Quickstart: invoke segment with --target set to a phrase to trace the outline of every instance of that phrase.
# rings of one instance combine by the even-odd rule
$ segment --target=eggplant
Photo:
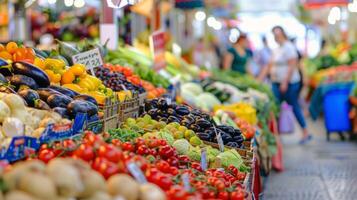
[[[48,56],[48,54],[43,51],[40,50],[36,48],[33,48],[33,50],[34,50],[37,57],[47,58]]]
[[[3,83],[8,83],[8,81],[0,72],[0,84]]]
[[[191,124],[189,128],[190,129],[196,132],[201,132],[201,130],[202,132],[201,127],[199,127],[199,126],[195,124]]]
[[[244,139],[242,135],[238,135],[240,136],[235,136],[233,137],[234,141],[240,144],[241,143],[243,143]]]
[[[155,109],[152,109],[147,112],[151,117],[156,118],[158,116],[157,113],[158,109],[154,108]]]
[[[41,100],[46,101],[47,101],[48,97],[51,95],[56,94],[61,95],[61,93],[60,93],[55,90],[48,88],[39,88],[37,91],[39,95]]]
[[[15,86],[15,90],[17,90],[23,85],[28,86],[29,88],[37,90],[38,86],[34,79],[25,75],[14,75],[9,78],[11,86],[12,85]]]
[[[176,115],[176,111],[172,108],[168,108],[167,111],[168,114],[171,115]]]
[[[207,133],[203,132],[199,132],[197,133],[196,133],[198,137],[202,140],[207,141],[211,141],[211,136]]]
[[[68,113],[66,108],[60,107],[57,107],[53,108],[53,111],[58,113],[59,114],[64,118],[69,118]]]
[[[49,88],[54,90],[62,94],[70,97],[73,98],[76,96],[80,95],[80,94],[70,89],[59,86],[54,85],[50,85],[52,86],[49,86]]]
[[[11,87],[3,85],[1,85],[0,88],[0,92],[5,93],[11,93],[16,94],[16,90],[15,92]]]
[[[71,117],[75,117],[77,113],[87,113],[90,117],[98,112],[98,108],[92,103],[86,101],[80,100],[74,100],[70,102],[67,107],[67,110]]]
[[[162,98],[160,100],[159,98],[157,105],[159,109],[166,110],[168,108],[168,104],[166,100]]]
[[[203,128],[207,128],[211,126],[212,124],[208,121],[202,118],[197,120],[196,120],[195,124],[196,124],[201,127]]]
[[[235,137],[238,136],[242,135],[242,133],[240,129],[235,129],[234,132],[233,136]]]
[[[68,104],[72,101],[72,98],[69,97],[61,94],[54,94],[50,95],[47,99],[47,101],[46,101],[48,105],[52,108],[57,107],[61,107],[66,108]]]
[[[88,112],[86,112],[90,115],[88,116],[92,116],[98,113],[98,106],[94,104],[89,101],[86,101],[88,108]]]
[[[77,100],[82,100],[87,101],[92,103],[96,106],[98,106],[98,104],[95,98],[92,97],[88,95],[78,95],[76,96],[72,99]]]
[[[177,106],[175,110],[177,114],[182,115],[186,115],[190,114],[190,112],[188,108],[184,106]]]
[[[50,110],[50,108],[47,103],[40,99],[38,99],[35,101],[34,108],[35,108],[43,110]]]
[[[236,142],[229,142],[225,145],[235,148],[239,148],[239,144]]]
[[[47,87],[50,85],[50,81],[47,75],[44,71],[37,67],[31,64],[25,62],[17,61],[19,62],[14,62],[12,65],[12,69],[14,74],[18,74],[27,76],[37,81],[35,82],[41,87]]]
[[[0,74],[2,74],[4,76],[11,76],[12,74],[11,69],[11,65],[5,60],[1,58],[0,59]]]
[[[29,89],[25,89],[18,92],[18,93],[26,102],[28,106],[33,107],[34,107],[36,100],[40,99],[39,95],[35,90]]]
[[[173,116],[169,116],[168,119],[169,122],[175,122],[180,123],[180,120],[177,118]]]

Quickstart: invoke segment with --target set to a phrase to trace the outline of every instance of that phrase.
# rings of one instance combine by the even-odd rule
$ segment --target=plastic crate
[[[335,89],[337,90],[332,90],[326,93],[324,97],[323,104],[325,121],[325,125],[328,133],[333,132],[337,132],[350,131],[351,129],[351,125],[349,117],[350,105],[349,101],[349,97],[350,89]]]

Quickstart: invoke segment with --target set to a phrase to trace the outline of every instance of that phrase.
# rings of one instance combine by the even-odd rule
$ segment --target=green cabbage
[[[203,89],[202,89],[201,85],[197,84],[198,83],[188,82],[190,83],[186,83],[181,86],[181,92],[186,91],[188,91],[192,93],[197,95],[203,93]]]
[[[173,147],[177,149],[176,150],[180,153],[178,154],[182,154],[186,155],[192,146],[190,144],[186,139],[178,139],[180,140],[176,140],[173,144]]]
[[[191,147],[189,151],[188,150],[188,154],[189,158],[195,161],[200,161],[201,159],[201,151],[199,147]]]
[[[196,97],[195,102],[196,106],[204,110],[212,110],[214,106],[219,105],[222,103],[212,94],[210,93],[203,93]]]
[[[219,154],[217,157],[221,160],[221,164],[225,167],[229,167],[227,166],[232,165],[238,168],[243,164],[243,160],[239,154],[235,149],[230,149],[232,150],[229,150]]]

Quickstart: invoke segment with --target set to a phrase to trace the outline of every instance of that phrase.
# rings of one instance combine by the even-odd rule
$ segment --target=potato
[[[33,197],[29,194],[22,191],[17,190],[13,190],[6,194],[5,198],[3,199],[8,200],[38,200],[37,198]]]
[[[104,193],[106,190],[106,182],[103,176],[97,172],[93,170],[86,170],[81,173],[81,175],[84,187],[84,191],[83,191],[77,196],[83,198],[92,196],[95,192],[99,192],[103,191]]]
[[[91,196],[87,198],[83,199],[80,200],[113,200],[113,199],[108,193],[100,191],[95,192],[92,196]],[[114,200],[119,200],[121,199],[117,199],[117,198]]]
[[[31,160],[29,161],[16,163],[11,170],[5,173],[4,174],[3,178],[5,182],[5,183],[10,190],[16,189],[16,186],[18,182],[22,176],[28,173],[35,172],[41,172],[43,173],[46,167],[44,163],[40,161],[36,160]]]
[[[109,178],[108,182],[107,180],[107,185],[109,194],[113,196],[117,196],[118,195],[123,197],[127,200],[137,200],[139,195],[139,184],[130,176],[126,174],[118,174]]]
[[[55,185],[51,179],[46,175],[40,173],[32,172],[31,173],[27,173],[25,174],[20,178],[18,188],[23,191],[28,193],[36,197],[43,199],[55,199],[57,195],[56,194],[56,189]]]
[[[140,186],[140,200],[166,200],[166,195],[164,191],[159,187],[156,185],[151,183],[147,183]]]
[[[74,197],[84,190],[83,184],[81,180],[80,175],[77,169],[66,161],[66,159],[56,159],[52,160],[48,163],[46,171],[48,175],[53,181],[55,184],[59,192],[60,196],[67,197]]]

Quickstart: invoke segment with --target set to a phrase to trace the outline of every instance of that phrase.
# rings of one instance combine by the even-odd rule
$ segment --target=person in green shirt
[[[246,34],[241,33],[241,34],[237,40],[233,45],[233,46],[228,49],[226,54],[224,55],[223,66],[224,64],[224,69],[231,69],[231,70],[239,72],[243,74],[251,74],[251,73],[247,66],[249,61],[250,60],[252,56],[252,52],[247,48],[248,44],[248,40]]]

